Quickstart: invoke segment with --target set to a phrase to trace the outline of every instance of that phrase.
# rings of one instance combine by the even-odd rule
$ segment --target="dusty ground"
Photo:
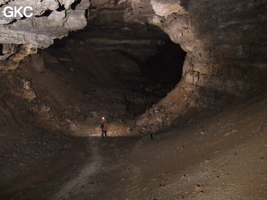
[[[110,84],[106,85],[97,79],[97,73],[106,73],[104,60],[98,59],[101,63],[95,63],[100,70],[96,72],[86,69],[87,63],[78,63],[78,55],[70,55],[66,52],[58,51],[56,58],[46,55],[47,61],[43,69],[35,69],[28,58],[16,71],[1,74],[0,131],[0,199],[7,200],[16,199],[33,200],[37,199],[118,200],[150,200],[183,199],[202,200],[248,199],[263,200],[267,199],[267,95],[252,98],[248,101],[236,103],[230,107],[208,108],[204,111],[191,113],[186,121],[179,121],[171,127],[154,136],[154,141],[149,136],[141,137],[130,130],[135,114],[135,110],[139,112],[158,99],[157,93],[153,98],[150,93],[140,90],[128,90],[132,82],[118,82],[114,85]],[[100,138],[99,120],[103,114],[107,114],[110,121],[109,140]],[[110,70],[107,75],[112,79],[116,78]],[[110,112],[104,112],[108,108]]]
[[[131,137],[111,137],[107,140],[97,137],[76,138],[73,142],[73,148],[45,162],[43,166],[38,169],[32,169],[32,173],[1,189],[0,195],[2,199],[109,199],[158,199],[204,199],[252,199],[263,200],[267,198],[267,105],[267,100],[266,96],[250,102],[225,109],[215,115],[206,114],[199,116],[192,117],[190,122],[183,126],[173,127],[164,133],[155,136],[156,139]]]
[[[69,191],[70,195],[65,199],[185,199],[266,199],[267,169],[266,155],[267,151],[267,103],[266,98],[263,100],[256,101],[245,105],[240,105],[235,108],[230,108],[214,116],[199,120],[197,116],[188,124],[184,127],[171,129],[162,136],[158,135],[154,141],[144,138],[139,140],[135,145],[128,148],[128,152],[125,156],[123,149],[114,154],[115,147],[107,153],[110,154],[99,158],[104,162],[101,168],[92,176],[83,181],[79,181],[75,187],[81,189]],[[107,143],[113,146],[117,139],[115,138]],[[112,155],[113,163],[105,162]],[[114,155],[122,157],[119,160],[113,158]],[[104,147],[108,144],[103,143]]]

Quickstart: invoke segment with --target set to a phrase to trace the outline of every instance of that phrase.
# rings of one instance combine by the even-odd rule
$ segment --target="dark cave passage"
[[[185,61],[186,52],[183,51],[179,45],[174,43],[170,41],[166,41],[164,45],[158,47],[158,50],[156,54],[151,57],[142,65],[142,69],[144,73],[153,79],[160,82],[165,85],[165,84],[171,86],[169,87],[173,87],[181,80],[182,76],[183,68],[184,59]]]
[[[4,55],[3,50],[3,46],[4,45],[0,44],[0,55]]]
[[[81,31],[72,33],[68,37],[61,40],[56,40],[54,45],[47,49],[40,52],[44,59],[46,67],[63,77],[69,85],[73,84],[78,86],[85,93],[90,93],[90,91],[103,91],[107,100],[102,102],[95,100],[99,104],[106,116],[108,115],[112,118],[116,117],[121,118],[138,116],[167,95],[181,79],[184,61],[186,54],[178,44],[173,43],[167,35],[158,28],[152,25],[130,24],[126,25],[131,31],[124,29],[125,24],[118,24],[115,30],[114,27],[100,27],[94,24]],[[116,102],[123,105],[125,111],[120,111],[120,114],[113,114],[118,112],[110,106],[110,102]]]
[[[9,5],[18,9],[28,4],[34,9],[32,18],[21,17],[9,18],[0,15],[1,34],[0,39],[0,199],[82,200],[157,199],[188,199],[192,200],[221,199],[267,199],[266,149],[267,145],[267,67],[266,0],[233,1],[142,0],[48,0],[44,1],[16,0],[5,0],[0,3],[1,12]],[[102,116],[108,122],[107,137],[102,139]]]

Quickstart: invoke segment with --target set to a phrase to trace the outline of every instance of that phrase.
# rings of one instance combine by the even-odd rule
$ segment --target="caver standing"
[[[107,134],[108,124],[105,119],[105,117],[102,117],[101,128],[102,132],[101,136],[103,137],[107,137]]]

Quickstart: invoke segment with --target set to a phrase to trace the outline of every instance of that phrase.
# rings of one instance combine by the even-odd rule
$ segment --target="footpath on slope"
[[[223,110],[214,116],[206,115],[206,118],[193,115],[190,122],[181,127],[174,127],[164,133],[155,136],[155,141],[147,137],[143,138],[125,137],[112,137],[107,140],[97,137],[84,138],[85,148],[79,148],[76,154],[72,157],[68,157],[70,152],[66,153],[66,158],[57,165],[58,171],[54,172],[52,176],[44,176],[38,179],[30,175],[19,183],[28,183],[26,187],[16,190],[12,190],[12,186],[8,189],[12,192],[5,196],[1,196],[1,199],[17,199],[25,197],[24,199],[90,199],[95,200],[100,199],[104,200],[133,199],[143,200],[152,199],[162,200],[167,199],[189,199],[193,200],[220,199],[249,199],[265,200],[267,196],[266,190],[267,182],[267,98],[260,98],[247,103]],[[50,166],[51,170],[55,170],[54,166]],[[83,143],[79,142],[76,147]]]
[[[265,200],[267,197],[267,125],[267,98],[260,97],[249,102],[225,109],[213,116],[202,114],[202,118],[196,115],[191,118],[190,122],[183,127],[177,127],[159,135],[153,141],[148,138],[141,139],[133,148],[129,148],[129,153],[120,160],[120,163],[113,163],[101,172],[108,174],[108,177],[99,188],[92,193],[87,192],[89,188],[85,185],[76,197],[78,199],[115,199],[161,200],[168,199],[190,199],[194,200],[219,199],[251,199]],[[113,171],[111,166],[118,166]],[[102,158],[105,160],[111,154]],[[90,188],[94,188],[94,183]]]
[[[121,134],[114,135],[107,141],[95,136],[99,133],[99,117],[102,113],[93,112],[92,107],[98,111],[100,105],[107,105],[107,99],[101,100],[105,91],[88,82],[88,78],[82,69],[74,64],[66,68],[65,63],[59,66],[60,61],[51,59],[55,64],[54,68],[50,65],[41,72],[35,71],[26,60],[24,66],[8,74],[1,75],[1,88],[8,94],[4,94],[0,106],[2,113],[0,117],[1,127],[1,178],[0,199],[90,199],[95,200],[104,199],[136,199],[140,200],[155,199],[254,199],[266,200],[266,163],[267,97],[263,96],[221,111],[214,116],[209,113],[191,113],[187,123],[177,125],[155,136],[153,141],[148,137],[143,138],[133,137],[122,137],[128,124],[122,120],[118,120],[118,129]],[[124,105],[124,97],[120,95],[120,99],[114,99],[114,110],[118,110],[116,106],[126,112]],[[78,135],[84,137],[70,137],[63,134],[66,129],[70,131],[80,131]],[[85,137],[90,128],[96,135],[89,134]],[[112,90],[112,97],[118,95]],[[115,127],[111,134],[116,132]]]

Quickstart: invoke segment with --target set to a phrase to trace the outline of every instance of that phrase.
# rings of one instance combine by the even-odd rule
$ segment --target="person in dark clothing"
[[[102,121],[101,126],[102,133],[101,136],[103,137],[107,137],[107,130],[108,126],[107,122],[106,122],[104,117],[102,117]]]

